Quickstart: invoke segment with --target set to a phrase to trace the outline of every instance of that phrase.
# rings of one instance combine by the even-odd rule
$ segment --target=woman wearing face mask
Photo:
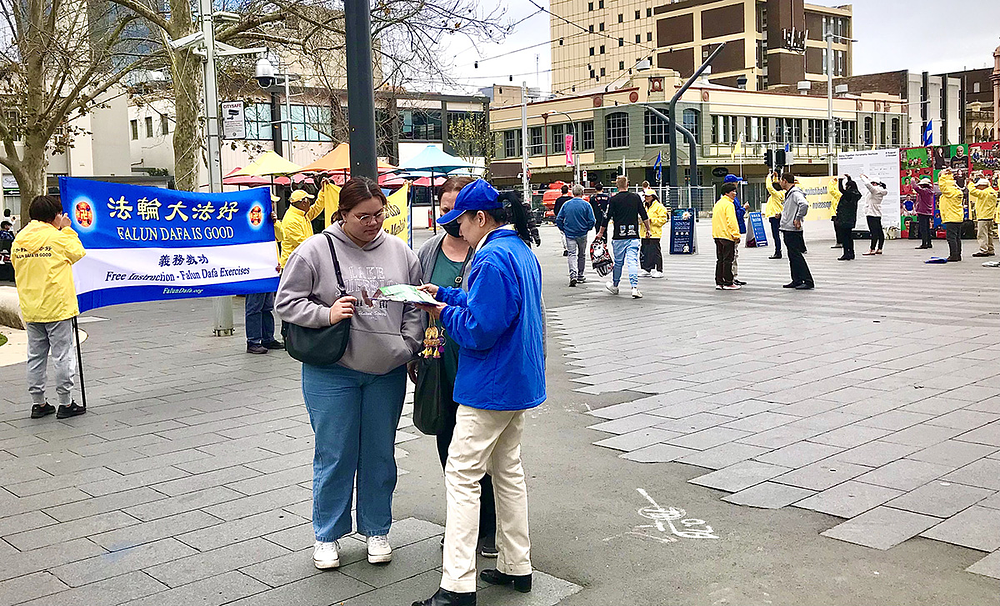
[[[527,496],[520,452],[525,410],[538,406],[546,398],[545,387],[540,265],[519,236],[527,235],[527,219],[520,204],[509,207],[514,229],[507,225],[508,216],[496,190],[480,179],[464,187],[457,197],[454,209],[438,221],[443,224],[458,222],[462,237],[474,251],[468,283],[470,291],[427,284],[420,287],[441,302],[436,306],[423,306],[434,318],[439,318],[450,338],[459,344],[459,364],[453,398],[459,405],[445,472],[448,508],[441,588],[432,597],[414,604],[418,606],[470,606],[476,604],[476,550],[480,506],[479,481],[490,469],[496,494],[498,568],[483,571],[480,578],[489,584],[510,585],[522,592],[531,591],[531,569],[527,519]]]
[[[467,291],[473,249],[461,236],[458,221],[453,221],[442,226],[445,232],[427,241],[416,253],[421,263],[423,283],[444,287],[459,288]],[[446,333],[443,354],[443,385],[445,389],[446,417],[445,428],[437,433],[436,438],[439,457],[443,468],[447,465],[448,450],[454,430],[458,406],[451,398],[458,369],[459,347]],[[496,529],[496,514],[492,481],[487,473],[480,482],[482,503],[479,520],[479,550],[482,557],[497,558],[495,539]],[[451,177],[441,186],[440,207],[443,216],[452,211],[460,190],[476,180],[471,177]],[[411,362],[409,367],[411,379],[416,383],[417,362]]]
[[[403,241],[382,231],[387,201],[377,183],[364,177],[349,180],[341,192],[335,221],[321,233],[307,239],[288,258],[277,293],[275,307],[283,321],[311,328],[323,328],[351,319],[350,338],[344,355],[332,368],[302,364],[302,392],[316,438],[313,466],[313,523],[316,541],[313,553],[314,566],[323,570],[340,566],[338,539],[352,532],[352,496],[357,486],[356,530],[367,538],[369,563],[387,563],[393,555],[387,537],[392,519],[391,508],[397,473],[393,446],[406,388],[406,364],[422,346],[421,312],[413,306],[370,299],[380,287],[397,284],[420,285],[421,271],[418,259]],[[349,296],[341,297],[340,281]],[[340,265],[335,267],[331,246]]]

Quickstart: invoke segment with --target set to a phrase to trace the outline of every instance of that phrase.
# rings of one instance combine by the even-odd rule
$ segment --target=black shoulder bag
[[[414,394],[413,422],[417,429],[426,435],[437,435],[454,423],[453,417],[454,413],[449,411],[454,386],[447,384],[442,357],[434,355],[434,348],[443,347],[444,331],[443,326],[436,326],[432,317],[425,335],[424,344],[426,348],[417,360],[417,378]],[[466,268],[475,252],[470,250],[455,280],[454,287],[462,288]]]
[[[320,328],[306,327],[286,322],[281,326],[286,350],[292,358],[309,365],[326,368],[333,367],[344,355],[349,341],[351,325],[351,318],[346,318],[331,326]],[[324,231],[323,235],[327,239],[334,266],[341,298],[347,295],[332,237]],[[314,296],[309,296],[310,300],[322,304],[326,304]]]

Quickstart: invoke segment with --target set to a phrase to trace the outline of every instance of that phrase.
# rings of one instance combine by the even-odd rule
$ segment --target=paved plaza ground
[[[884,255],[838,264],[826,222],[807,225],[808,259],[818,286],[813,292],[787,291],[788,261],[767,260],[773,249],[740,249],[740,277],[750,283],[741,292],[717,292],[713,286],[714,254],[666,258],[665,280],[641,279],[644,299],[608,295],[594,273],[587,284],[569,288],[555,228],[542,228],[542,259],[549,323],[547,403],[528,414],[523,451],[528,483],[536,589],[529,597],[496,587],[480,591],[479,604],[570,605],[647,604],[997,604],[1000,584],[1000,270],[981,267],[966,240],[966,262],[929,266],[911,241],[889,241]],[[405,417],[396,442],[400,476],[394,508],[394,561],[384,568],[367,565],[360,540],[346,539],[346,562],[339,572],[318,572],[311,564],[310,494],[312,433],[301,400],[297,364],[281,352],[255,357],[243,353],[241,300],[236,300],[237,337],[210,337],[211,306],[205,299],[107,308],[88,313],[85,364],[90,410],[83,418],[29,420],[23,365],[0,366],[0,604],[404,605],[429,595],[438,584],[445,490],[432,438],[419,435]],[[701,249],[714,252],[704,221],[699,230]]]

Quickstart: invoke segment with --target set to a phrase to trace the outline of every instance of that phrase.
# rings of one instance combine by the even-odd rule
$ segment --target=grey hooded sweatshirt
[[[355,245],[337,221],[323,231],[332,235],[347,293],[357,298],[348,347],[338,364],[352,370],[378,375],[385,374],[408,362],[422,347],[423,333],[420,310],[409,304],[372,301],[371,296],[382,286],[398,284],[421,285],[421,271],[417,255],[398,238],[381,231],[373,241],[361,248]],[[330,326],[330,307],[340,297],[336,274],[326,237],[321,233],[307,239],[293,252],[284,268],[275,300],[275,308],[282,321],[314,328]]]

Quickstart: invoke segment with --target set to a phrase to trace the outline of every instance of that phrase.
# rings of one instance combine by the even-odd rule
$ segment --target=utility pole
[[[530,183],[528,171],[528,137],[527,114],[527,100],[528,98],[526,82],[522,81],[521,93],[522,109],[521,116],[522,126],[521,130],[522,134],[522,183],[524,200],[531,202],[530,193]]]
[[[350,159],[352,177],[364,176],[373,179],[377,178],[373,68],[371,40],[371,13],[369,0],[344,0],[347,64]]]
[[[833,135],[835,127],[833,111],[833,50],[832,46],[833,40],[833,35],[832,31],[825,32],[826,46],[827,95],[828,113],[827,156],[828,174],[834,176],[834,154]]]

